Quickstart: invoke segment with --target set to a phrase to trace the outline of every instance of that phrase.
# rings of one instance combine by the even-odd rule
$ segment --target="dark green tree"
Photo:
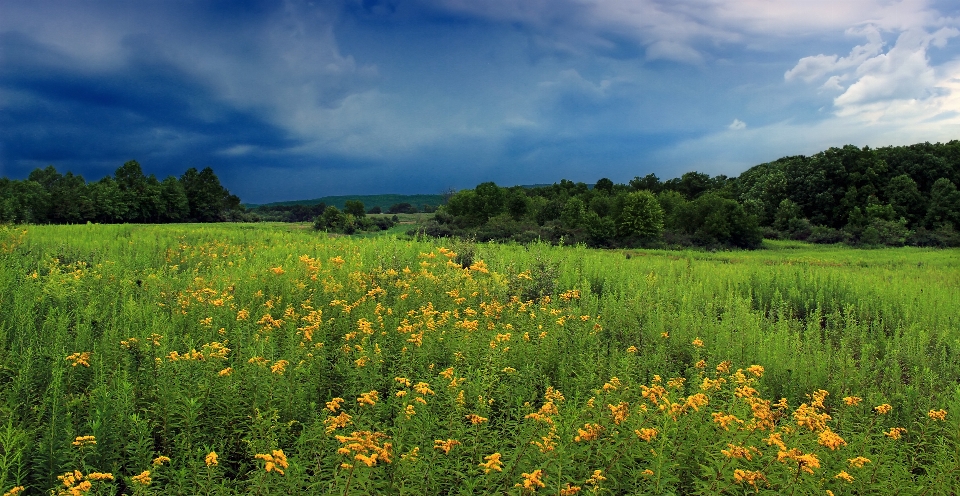
[[[366,212],[365,207],[362,201],[356,200],[347,200],[345,203],[344,213],[350,214],[359,219],[366,216]]]

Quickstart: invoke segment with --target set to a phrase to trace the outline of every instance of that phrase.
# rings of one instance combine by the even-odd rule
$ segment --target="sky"
[[[960,4],[952,0],[391,0],[238,1],[170,0],[128,1],[0,0],[0,176],[23,180],[34,168],[50,165],[94,181],[111,174],[127,160],[137,160],[147,174],[180,176],[189,167],[212,167],[227,188],[247,203],[308,199],[329,195],[442,192],[492,181],[504,185],[555,183],[562,179],[592,183],[605,176],[620,184],[652,172],[664,180],[691,171],[734,176],[754,165],[847,144],[876,147],[960,139]]]

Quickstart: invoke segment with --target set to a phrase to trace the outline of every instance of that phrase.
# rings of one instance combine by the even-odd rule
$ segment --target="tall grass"
[[[385,237],[353,239],[269,226],[85,226],[4,228],[0,244],[0,491],[160,494],[345,494],[638,493],[660,494],[908,492],[942,494],[958,491],[960,411],[959,273],[956,252],[909,248],[866,251],[779,243],[759,252],[598,251],[577,247],[497,245]]]

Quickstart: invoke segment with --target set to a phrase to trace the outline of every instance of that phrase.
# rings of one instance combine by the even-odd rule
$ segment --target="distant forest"
[[[182,176],[162,179],[145,175],[137,161],[127,162],[112,175],[91,183],[72,173],[61,174],[53,166],[34,170],[26,180],[0,179],[0,222],[25,223],[137,222],[144,223],[277,220],[296,222],[312,221],[317,229],[346,232],[389,227],[385,222],[366,218],[366,214],[436,211],[433,219],[419,226],[419,234],[525,242],[534,240],[601,247],[670,247],[685,246],[757,248],[764,238],[803,240],[818,243],[844,243],[861,246],[960,246],[960,140],[945,143],[875,148],[848,145],[807,156],[789,156],[753,167],[734,178],[692,172],[664,181],[651,173],[619,185],[604,177],[592,185],[564,180],[552,185],[501,187],[489,181],[468,190],[430,197],[447,201],[440,207],[402,202],[369,208],[353,197],[330,197],[331,203],[290,202],[246,208],[221,185],[211,168],[187,170]],[[397,200],[389,195],[379,195],[381,201]]]
[[[620,185],[601,178],[594,186],[565,180],[550,186],[531,188],[518,187],[504,188],[488,182],[454,194],[421,231],[432,236],[465,236],[483,240],[512,240],[523,242],[539,239],[553,242],[580,243],[598,247],[665,247],[688,246],[758,248],[763,238],[795,239],[819,243],[845,243],[862,246],[960,246],[957,230],[960,225],[960,141],[945,143],[877,148],[847,146],[827,150],[812,156],[792,156],[756,166],[733,178],[690,172],[664,182],[652,173]]]
[[[190,168],[179,177],[170,176],[161,181],[153,175],[145,176],[139,163],[130,160],[117,169],[114,175],[89,183],[81,176],[70,173],[62,174],[52,166],[32,171],[25,181],[0,178],[0,223],[64,224],[92,222],[105,223],[145,223],[212,222],[248,220],[237,196],[230,194],[209,166],[200,171]]]

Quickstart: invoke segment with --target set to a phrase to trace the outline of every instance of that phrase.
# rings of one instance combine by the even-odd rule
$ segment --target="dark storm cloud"
[[[148,174],[179,174],[188,167],[212,166],[230,190],[251,203],[335,194],[433,191],[491,180],[504,184],[553,182],[563,178],[590,181],[604,175],[620,182],[653,171],[665,179],[693,169],[732,175],[755,163],[848,143],[870,146],[950,139],[960,132],[959,8],[947,0],[836,0],[715,2],[711,0],[331,0],[157,2],[4,0],[0,5],[0,174],[22,178],[33,168],[50,164],[96,180],[130,159],[138,159]]]
[[[82,68],[64,54],[20,32],[0,33],[0,50],[4,54],[0,76],[0,88],[10,93],[0,121],[4,138],[4,162],[24,161],[19,170],[6,170],[5,174],[24,175],[23,165],[30,168],[48,163],[65,164],[102,163],[118,157],[137,158],[142,161],[153,161],[151,169],[161,167],[164,174],[182,173],[184,157],[199,161],[221,149],[240,144],[268,151],[280,150],[297,144],[284,131],[249,112],[240,111],[219,101],[213,89],[206,83],[186,73],[164,59],[149,40],[132,36],[124,41],[125,58],[119,66],[108,70]],[[111,171],[117,164],[100,171],[101,175]]]

